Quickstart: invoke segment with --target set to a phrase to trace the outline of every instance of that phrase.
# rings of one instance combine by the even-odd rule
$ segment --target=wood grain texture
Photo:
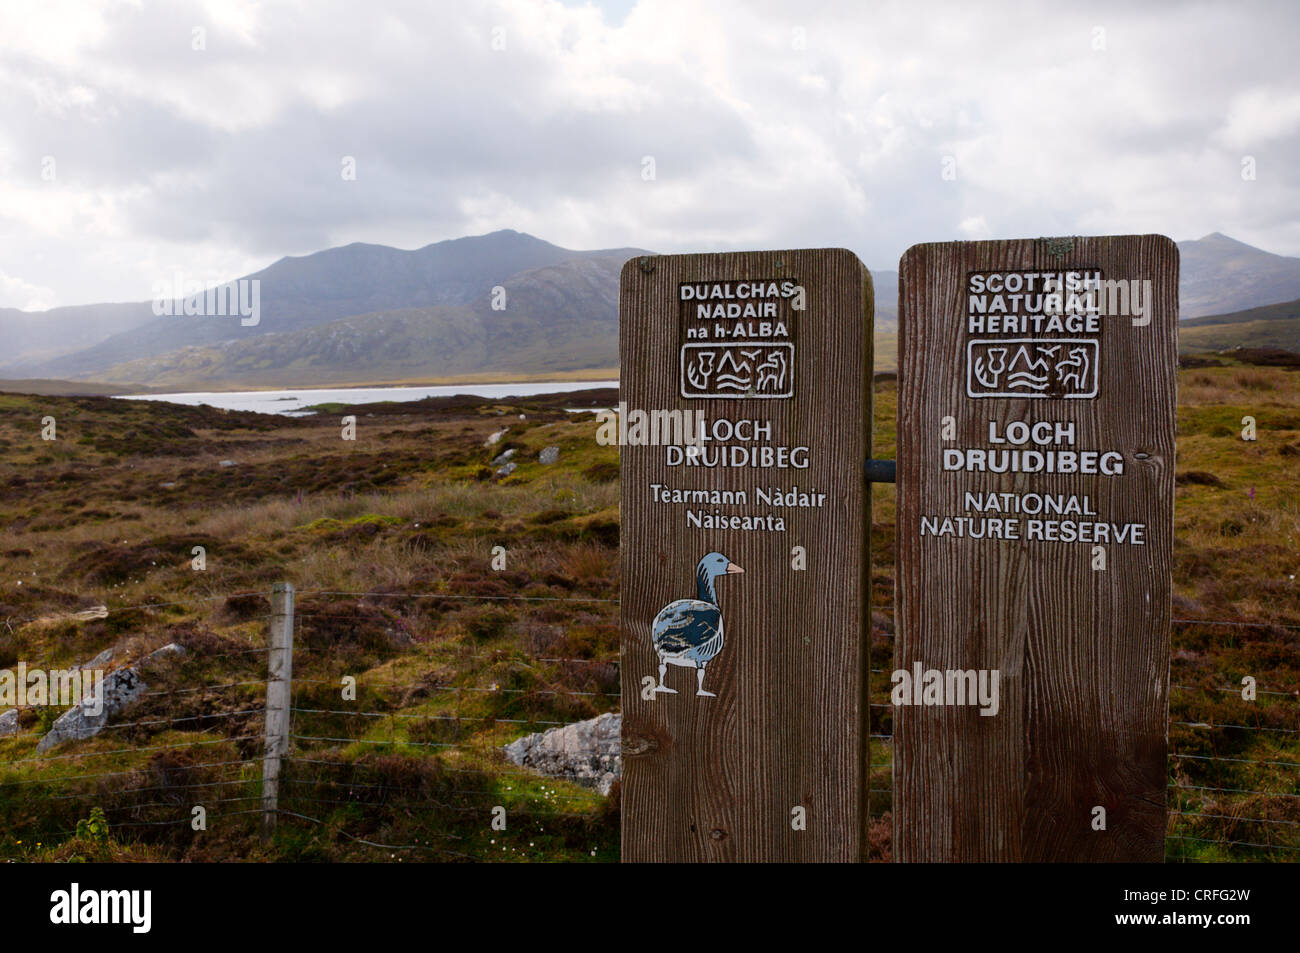
[[[668,467],[663,447],[626,446],[621,450],[622,702],[623,715],[622,850],[624,861],[855,861],[863,858],[866,799],[866,635],[869,503],[862,462],[870,454],[872,291],[870,275],[854,255],[842,249],[654,256],[628,262],[622,273],[620,307],[620,398],[629,408],[703,411],[709,418],[770,420],[771,445],[810,446],[808,469]],[[794,394],[789,399],[687,399],[679,395],[683,316],[677,289],[682,282],[722,282],[790,278],[807,289],[806,311],[792,315]],[[693,669],[670,667],[666,682],[680,692],[644,700],[641,680],[659,674],[650,625],[661,607],[675,599],[695,597],[695,564],[709,551],[720,551],[746,572],[717,580],[717,595],[725,625],[726,647],[707,668],[705,687],[718,697],[697,697]],[[728,515],[780,513],[786,521],[786,531],[705,530],[685,524],[684,507],[651,502],[651,483],[687,489],[745,490],[748,504],[715,507]],[[799,509],[766,507],[752,498],[755,487],[795,487],[827,494],[824,507]],[[807,570],[791,569],[794,546],[807,549]],[[807,810],[807,830],[792,830],[792,808]]]
[[[1002,710],[988,718],[973,707],[897,707],[894,720],[894,857],[901,861],[1162,861],[1166,818],[1166,762],[1174,481],[1178,252],[1163,236],[1126,236],[1058,241],[1037,240],[931,244],[912,247],[901,260],[896,616],[896,668],[999,669]],[[1154,305],[1149,326],[1136,328],[1126,317],[1103,317],[1100,336],[1099,393],[1095,399],[969,398],[965,386],[967,333],[966,281],[974,271],[1101,270],[1106,279],[1147,279],[1153,283]],[[1146,545],[1106,545],[1107,570],[1091,569],[1091,544],[920,537],[922,514],[962,513],[966,491],[1088,494],[1100,520],[1146,522]],[[1121,476],[943,472],[940,460],[945,447],[987,447],[989,421],[1076,421],[1078,449],[1115,449],[1124,455]],[[956,439],[941,439],[941,419],[955,416]],[[1107,830],[1092,830],[1092,810],[1106,807]]]

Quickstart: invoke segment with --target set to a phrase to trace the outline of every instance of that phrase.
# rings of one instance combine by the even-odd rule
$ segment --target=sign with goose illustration
[[[843,248],[637,257],[625,264],[620,286],[620,426],[606,428],[620,443],[620,515],[623,859],[627,861],[855,861],[864,860],[869,708],[866,702],[869,496],[862,463],[870,455],[872,279],[859,260]]]
[[[714,697],[716,693],[704,690],[705,667],[723,650],[725,643],[722,611],[718,604],[714,580],[722,576],[743,573],[743,569],[718,552],[710,552],[701,559],[696,568],[697,597],[678,599],[664,606],[657,614],[652,624],[654,648],[659,660],[659,682],[654,691],[661,693],[676,694],[677,690],[666,686],[664,680],[669,665],[693,667],[697,673],[697,696]]]

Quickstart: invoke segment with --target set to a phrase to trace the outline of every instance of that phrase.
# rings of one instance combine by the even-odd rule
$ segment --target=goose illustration
[[[664,680],[668,665],[694,666],[697,674],[697,696],[716,697],[714,693],[703,690],[705,667],[720,653],[724,644],[723,623],[713,581],[720,576],[743,573],[743,569],[718,552],[709,552],[699,562],[696,570],[697,598],[676,600],[664,606],[657,614],[652,624],[654,648],[659,658],[659,682],[654,692],[675,694],[677,690],[666,687]]]

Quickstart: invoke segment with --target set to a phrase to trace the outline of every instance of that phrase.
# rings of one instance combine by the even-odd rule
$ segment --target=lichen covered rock
[[[564,779],[595,788],[603,794],[608,794],[613,784],[621,775],[621,714],[607,712],[595,718],[524,737],[504,747],[506,758],[513,764],[529,768],[547,776]]]
[[[54,722],[50,730],[37,745],[36,753],[43,753],[66,741],[83,740],[95,736],[108,724],[109,720],[141,697],[149,688],[138,672],[139,667],[166,657],[184,655],[186,651],[180,644],[171,643],[160,648],[141,659],[134,666],[122,668],[106,674],[98,692],[83,702],[70,708]]]

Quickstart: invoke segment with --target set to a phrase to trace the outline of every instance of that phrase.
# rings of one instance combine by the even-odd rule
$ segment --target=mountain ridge
[[[358,241],[301,256],[284,256],[262,269],[218,286],[227,289],[242,281],[260,281],[261,317],[255,326],[243,326],[238,315],[191,316],[193,320],[154,315],[152,301],[113,306],[131,311],[117,320],[131,325],[81,347],[64,347],[62,354],[35,360],[28,354],[8,358],[0,367],[5,376],[81,378],[114,365],[198,345],[202,346],[301,329],[344,317],[410,307],[465,304],[515,273],[573,258],[626,252],[628,258],[643,251],[636,249],[569,250],[524,233],[506,229],[481,235],[450,239],[409,250]],[[17,312],[30,320],[40,313]]]
[[[438,305],[353,315],[311,327],[206,346],[194,346],[164,355],[125,362],[97,373],[96,379],[125,386],[147,380],[152,388],[186,385],[201,388],[345,383],[360,379],[378,381],[430,377],[439,378],[498,373],[529,375],[608,369],[617,366],[617,275],[628,256],[620,251],[574,259],[518,273],[503,280],[504,310],[494,310],[490,297],[464,305]]]
[[[1239,312],[1246,309],[1300,298],[1300,259],[1273,254],[1216,231],[1202,238],[1178,243],[1180,255],[1180,320],[1210,315]]]
[[[71,306],[42,313],[0,309],[0,333],[8,345],[0,377],[59,379],[142,389],[226,389],[492,375],[562,374],[617,366],[618,267],[628,258],[651,253],[638,248],[571,250],[510,228],[406,249],[358,241],[299,256],[283,256],[264,268],[222,286],[257,278],[261,292],[261,321],[243,328],[239,316],[155,316],[150,302]],[[1252,341],[1258,333],[1272,345],[1297,347],[1300,331],[1286,321],[1261,324],[1262,316],[1236,319],[1238,333],[1217,328],[1226,316],[1300,297],[1300,259],[1268,253],[1217,231],[1181,243],[1180,316],[1190,333],[1187,339],[1228,340],[1236,334]],[[875,268],[876,332],[891,340],[897,328],[897,270]],[[503,312],[491,308],[493,289],[505,288],[508,304]],[[1216,331],[1197,331],[1208,316]]]
[[[1247,309],[1236,312],[1190,319],[1179,325],[1179,352],[1204,351],[1228,351],[1240,348],[1280,348],[1300,352],[1300,299]]]

